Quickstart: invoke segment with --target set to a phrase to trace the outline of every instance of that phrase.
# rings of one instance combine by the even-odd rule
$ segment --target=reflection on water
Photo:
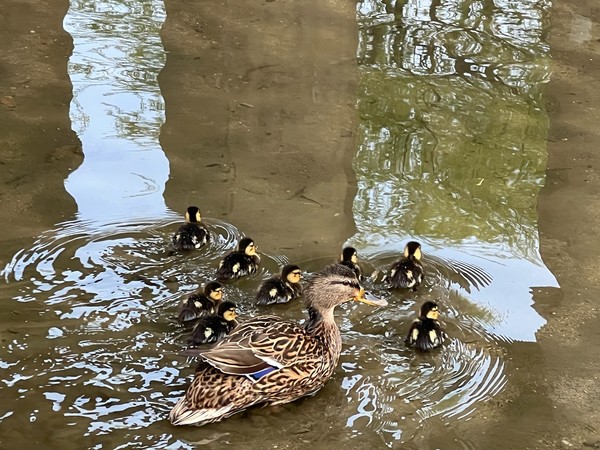
[[[220,258],[235,246],[242,232],[224,221],[206,220],[214,238],[208,247],[185,256],[169,252],[169,241],[181,218],[167,211],[162,195],[169,168],[157,140],[163,109],[155,77],[164,60],[158,34],[164,12],[158,0],[88,2],[74,0],[65,24],[76,40],[71,69],[75,95],[72,106],[72,120],[84,146],[85,162],[65,183],[79,206],[78,217],[57,225],[13,256],[1,272],[11,315],[1,340],[0,381],[4,401],[0,405],[0,424],[12,443],[27,443],[26,428],[34,421],[48,437],[47,448],[64,448],[67,441],[75,448],[194,448],[200,445],[257,448],[276,442],[282,447],[301,448],[318,441],[324,448],[350,442],[358,449],[413,442],[431,422],[443,427],[468,418],[509,382],[503,344],[512,340],[535,341],[535,332],[545,321],[532,309],[531,286],[557,284],[539,257],[535,206],[537,193],[544,181],[546,120],[539,86],[548,79],[548,52],[542,38],[547,8],[545,2],[365,1],[358,3],[362,81],[359,97],[360,141],[354,163],[359,189],[353,206],[358,233],[348,241],[359,248],[366,273],[386,270],[410,237],[423,241],[426,282],[418,292],[389,292],[377,277],[365,281],[368,289],[390,301],[389,307],[373,310],[346,304],[338,315],[345,341],[341,364],[331,382],[315,397],[275,409],[265,408],[199,429],[170,427],[165,416],[187,386],[194,362],[178,356],[188,331],[173,322],[180,300],[211,278]],[[440,303],[450,343],[429,355],[416,354],[402,343],[421,302],[434,299]],[[238,303],[243,317],[263,312],[249,303],[259,283],[287,262],[286,255],[264,256],[260,274],[225,286],[226,298]],[[269,308],[269,312],[300,320],[304,315],[300,302]],[[336,258],[296,262],[310,273]]]
[[[163,196],[164,186],[169,174],[169,163],[158,142],[159,131],[164,119],[163,103],[157,81],[158,73],[164,64],[165,54],[158,34],[165,16],[163,0],[151,0],[138,2],[73,0],[64,22],[65,29],[73,36],[74,50],[69,63],[69,70],[73,88],[71,115],[73,126],[83,144],[84,163],[66,179],[65,187],[78,204],[78,215],[82,220],[113,219],[127,220],[133,217],[158,217],[166,212]]]
[[[423,242],[426,285],[416,294],[390,294],[394,311],[366,322],[392,338],[407,331],[407,323],[424,300],[436,300],[441,306],[452,342],[435,358],[417,358],[384,346],[385,364],[382,375],[368,380],[357,372],[346,376],[344,384],[359,407],[347,426],[354,427],[357,419],[364,416],[380,430],[386,443],[411,440],[430,418],[437,416],[445,423],[470,416],[480,403],[500,392],[507,382],[500,341],[535,341],[535,332],[546,322],[532,307],[532,287],[558,285],[540,258],[536,208],[537,195],[544,182],[548,120],[543,107],[542,86],[549,78],[549,54],[543,36],[549,2],[384,1],[364,0],[357,7],[360,30],[358,57],[363,73],[359,97],[360,143],[353,163],[359,186],[353,209],[358,233],[347,241],[378,269],[385,271],[409,239]]]
[[[488,331],[506,339],[535,341],[535,333],[545,322],[532,307],[531,286],[557,286],[553,276],[545,267],[539,254],[536,206],[537,194],[544,182],[548,119],[543,109],[542,86],[549,78],[548,48],[542,38],[548,5],[543,2],[441,2],[418,1],[396,2],[364,1],[359,4],[360,35],[359,58],[362,69],[362,88],[359,106],[361,121],[361,143],[354,162],[359,188],[354,205],[355,218],[359,232],[350,240],[368,256],[377,254],[383,249],[398,253],[410,237],[422,241],[427,254],[467,262],[485,269],[495,281],[488,287],[470,292],[469,299],[492,310],[496,319],[486,324]]]

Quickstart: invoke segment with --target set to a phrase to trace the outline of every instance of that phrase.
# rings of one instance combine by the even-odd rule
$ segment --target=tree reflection
[[[509,281],[515,285],[513,314],[534,316],[528,331],[520,330],[507,318],[502,331],[518,339],[533,340],[533,334],[544,321],[531,308],[530,286],[557,284],[540,259],[536,207],[537,195],[545,180],[547,117],[543,106],[542,89],[550,74],[550,55],[544,36],[549,2],[426,0],[410,0],[405,2],[364,0],[357,5],[360,28],[358,58],[363,73],[359,99],[360,128],[359,147],[354,163],[359,189],[353,206],[358,234],[351,239],[355,244],[375,253],[383,248],[399,251],[407,237],[416,237],[435,249],[463,257],[468,253],[493,274],[497,284],[479,296],[479,301],[502,303],[493,293],[500,283]],[[499,324],[489,326],[497,333]]]

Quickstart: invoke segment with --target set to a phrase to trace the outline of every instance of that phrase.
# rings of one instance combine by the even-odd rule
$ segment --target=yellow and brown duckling
[[[358,263],[358,255],[357,250],[353,247],[347,247],[343,248],[339,263],[348,267],[354,271],[358,279],[362,281],[362,272],[361,268]]]
[[[299,281],[303,278],[300,267],[294,265],[285,265],[282,269],[280,276],[270,278],[262,283],[257,292],[255,299],[255,304],[260,305],[268,305],[278,303],[287,303],[301,296],[302,292],[302,287]]]
[[[239,278],[256,273],[261,261],[257,253],[258,247],[251,238],[246,237],[241,239],[236,250],[227,255],[220,263],[219,267],[216,273],[217,280],[227,280]]]
[[[184,323],[193,321],[208,315],[212,315],[216,313],[217,307],[222,300],[223,293],[221,284],[213,281],[206,284],[203,289],[204,292],[190,295],[183,305],[177,319],[180,323]]]
[[[177,250],[187,251],[201,248],[209,242],[210,238],[209,232],[201,222],[201,217],[200,210],[195,206],[191,206],[186,209],[185,217],[186,223],[180,226],[178,230],[172,238],[172,244],[176,251]]]
[[[209,344],[217,342],[227,335],[238,325],[237,318],[237,307],[235,303],[228,301],[224,301],[219,304],[216,314],[202,317],[195,326],[189,341],[190,345],[195,346],[205,344]]]
[[[403,258],[391,265],[390,274],[388,278],[389,283],[392,288],[409,288],[415,291],[422,284],[424,271],[420,260],[422,256],[421,246],[418,242],[412,241],[407,243],[404,249]]]
[[[323,387],[332,375],[337,366],[342,347],[341,333],[334,319],[334,308],[347,301],[354,300],[377,306],[386,305],[385,300],[367,298],[353,271],[343,265],[335,264],[325,268],[311,279],[304,292],[310,318],[303,325],[274,316],[258,316],[240,325],[212,348],[188,350],[186,354],[197,356],[202,360],[186,393],[177,403],[170,413],[169,418],[174,425],[201,425],[222,420],[257,404],[273,405],[284,404],[314,393]]]
[[[443,330],[439,321],[439,314],[438,305],[430,300],[421,305],[419,317],[414,320],[405,339],[406,345],[421,351],[427,351],[440,347],[447,336]]]

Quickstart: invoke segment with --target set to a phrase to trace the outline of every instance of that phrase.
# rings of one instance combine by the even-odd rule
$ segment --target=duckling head
[[[258,247],[251,238],[247,237],[244,238],[240,240],[238,247],[238,251],[242,252],[249,256],[253,256],[257,254]]]
[[[301,270],[298,266],[294,265],[286,265],[282,268],[281,277],[282,279],[286,280],[292,284],[299,283],[302,278],[302,274]]]
[[[187,222],[195,223],[201,221],[201,216],[199,208],[195,206],[189,206],[186,211],[185,216],[186,223]]]
[[[423,303],[420,309],[420,319],[427,319],[438,320],[439,316],[439,312],[438,305],[434,302],[428,301]]]
[[[208,297],[217,302],[221,301],[223,293],[222,290],[222,285],[218,282],[214,281],[206,284],[204,288],[204,294]]]
[[[404,249],[404,255],[406,258],[413,257],[417,260],[420,260],[422,256],[421,247],[420,243],[419,243],[415,241],[411,241],[406,244],[406,245]]]
[[[341,262],[352,262],[353,264],[357,264],[358,262],[358,255],[357,250],[353,247],[345,247],[342,252],[341,257]]]
[[[225,301],[220,304],[218,308],[217,315],[225,320],[225,321],[230,322],[235,321],[238,315],[237,312],[237,305],[230,301]]]

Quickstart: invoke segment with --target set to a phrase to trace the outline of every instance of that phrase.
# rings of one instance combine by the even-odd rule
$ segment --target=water
[[[390,306],[380,309],[345,305],[338,315],[345,340],[341,363],[332,380],[317,396],[275,409],[260,409],[202,429],[171,427],[165,417],[186,387],[194,364],[177,354],[185,345],[186,331],[174,322],[180,301],[210,278],[220,260],[246,231],[227,221],[210,216],[205,219],[215,238],[207,248],[187,256],[170,253],[169,240],[182,218],[165,205],[165,185],[170,175],[169,161],[158,140],[165,110],[156,76],[166,61],[158,33],[166,16],[162,2],[150,0],[125,3],[114,1],[72,3],[64,25],[76,42],[69,73],[75,88],[70,117],[83,145],[85,162],[65,180],[65,188],[77,203],[77,214],[34,238],[9,257],[2,273],[7,330],[3,336],[0,366],[3,396],[0,418],[7,442],[24,443],[20,430],[34,422],[47,437],[46,447],[101,448],[194,448],[201,445],[263,448],[266,441],[293,449],[319,441],[323,446],[344,443],[350,447],[416,445],[429,433],[449,433],[453,425],[470,421],[511,383],[507,348],[513,341],[535,343],[537,330],[546,322],[532,307],[532,287],[558,285],[541,260],[535,208],[537,195],[544,182],[548,120],[542,106],[542,86],[549,78],[549,57],[544,38],[548,5],[542,2],[396,2],[366,1],[357,3],[359,86],[357,94],[359,133],[352,164],[358,187],[350,208],[357,232],[345,241],[358,248],[365,272],[386,271],[410,238],[423,242],[426,282],[418,292],[389,292],[378,278],[366,280],[366,288],[388,299]],[[431,355],[416,354],[401,343],[421,303],[433,299],[440,304],[450,343]],[[226,285],[226,298],[238,303],[244,317],[263,312],[249,302],[258,284],[290,259],[287,254],[266,251],[261,271],[251,279]],[[338,256],[314,258],[306,254],[294,261],[310,274]],[[304,317],[300,303],[268,309],[298,321]],[[328,224],[298,217],[317,231]]]

